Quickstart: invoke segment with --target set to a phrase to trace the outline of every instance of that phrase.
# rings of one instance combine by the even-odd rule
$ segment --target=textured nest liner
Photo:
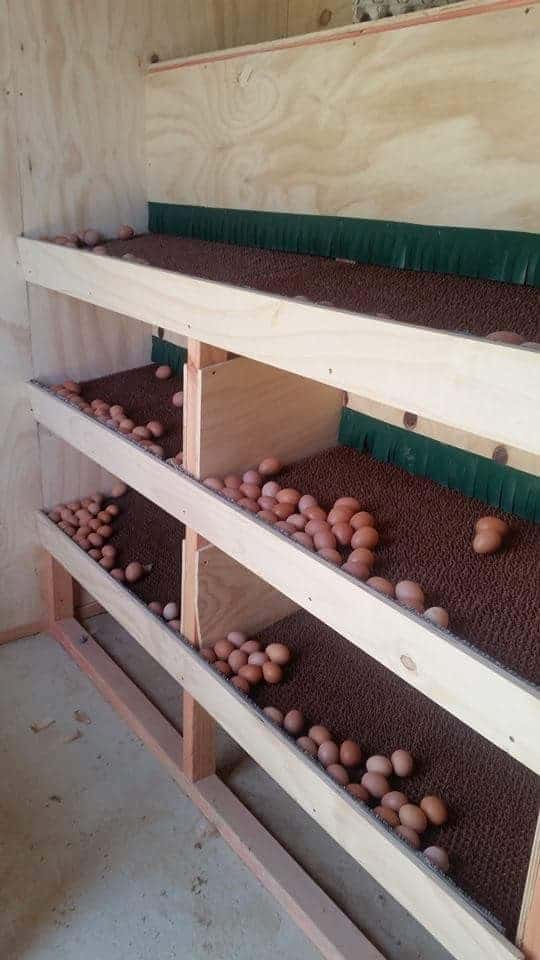
[[[81,383],[82,395],[89,402],[99,398],[111,405],[118,404],[124,407],[126,417],[132,419],[136,425],[145,426],[150,420],[158,420],[165,427],[165,434],[155,442],[164,448],[165,459],[174,457],[182,448],[182,438],[183,410],[172,405],[172,395],[182,389],[182,378],[175,375],[166,380],[157,379],[154,372],[160,364],[150,364],[137,368],[130,369]]]
[[[534,684],[540,682],[540,651],[537,606],[539,582],[540,526],[504,513],[422,477],[412,476],[399,467],[377,461],[370,455],[345,446],[336,446],[285,468],[276,478],[281,484],[315,496],[327,510],[339,496],[354,496],[375,518],[381,540],[374,551],[376,559],[374,573],[395,582],[409,578],[420,583],[426,595],[426,606],[441,606],[448,610],[452,632]],[[471,546],[476,519],[485,515],[499,516],[510,524],[511,533],[501,551],[491,556],[477,556]]]
[[[538,777],[306,612],[300,612],[282,620],[257,635],[264,643],[283,642],[294,652],[282,684],[252,688],[253,698],[260,707],[271,705],[285,711],[296,708],[302,711],[308,724],[323,723],[339,741],[350,738],[359,742],[366,756],[380,753],[387,756],[398,747],[409,749],[415,758],[415,770],[411,778],[392,778],[392,789],[402,789],[414,803],[427,794],[441,795],[449,805],[449,822],[440,828],[431,828],[422,836],[422,848],[437,842],[447,850],[451,859],[450,877],[475,901],[490,912],[504,925],[508,937],[514,940],[535,831],[539,796]]]
[[[128,253],[149,261],[151,265],[189,275],[293,298],[302,296],[311,302],[431,328],[484,336],[498,329],[512,330],[530,341],[538,340],[540,327],[540,291],[532,287],[438,273],[422,272],[358,263],[346,263],[325,257],[268,250],[231,244],[158,234],[145,234],[126,241],[113,240],[107,243],[108,253],[120,257]]]

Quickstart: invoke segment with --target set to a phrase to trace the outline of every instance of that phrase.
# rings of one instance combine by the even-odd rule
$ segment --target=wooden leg
[[[518,928],[517,944],[522,950],[526,960],[540,960],[540,816],[539,816],[529,867]]]
[[[43,576],[44,582],[44,596],[46,608],[46,616],[49,625],[58,620],[73,617],[74,613],[74,582],[70,574],[50,555],[46,554],[44,560]]]
[[[216,725],[214,719],[189,695],[184,690],[183,699],[183,773],[190,782],[196,782],[215,773],[215,743]]]

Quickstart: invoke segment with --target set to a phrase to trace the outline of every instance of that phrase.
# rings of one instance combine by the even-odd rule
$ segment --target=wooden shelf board
[[[156,504],[332,628],[444,708],[531,769],[540,773],[540,746],[537,735],[540,698],[532,686],[481,655],[477,650],[460,642],[354,580],[217,495],[183,473],[152,457],[137,446],[37,385],[30,385],[32,408],[38,421],[58,436],[107,468]],[[102,602],[92,587],[76,577],[98,602]],[[51,523],[42,515],[40,525]]]
[[[394,407],[411,410],[420,416],[532,453],[540,454],[540,434],[531,422],[531,411],[540,407],[539,357],[535,351],[319,306],[189,276],[26,238],[18,239],[26,281],[217,346],[224,349]]]
[[[186,693],[194,698],[278,784],[354,858],[433,934],[459,960],[470,960],[472,948],[476,960],[508,960],[522,956],[458,890],[441,878],[416,854],[410,850],[328,778],[269,721],[255,709],[160,620],[131,592],[112,578],[41,513],[37,519],[40,540],[45,550],[88,590],[157,662],[179,682]]]

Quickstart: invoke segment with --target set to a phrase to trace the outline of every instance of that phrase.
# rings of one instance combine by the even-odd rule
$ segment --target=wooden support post
[[[74,617],[74,581],[66,569],[48,553],[44,555],[43,579],[46,614],[48,625],[52,626],[57,620]]]
[[[188,340],[188,359],[185,371],[184,394],[184,468],[195,476],[199,476],[200,431],[200,397],[198,393],[198,373],[201,368],[227,360],[227,352],[195,340]],[[196,782],[215,773],[215,721],[191,696],[184,692],[183,699],[183,772],[187,779]],[[183,547],[182,598],[182,633],[195,646],[199,645],[197,598],[197,573],[196,554],[201,545],[201,539],[195,531],[187,529]]]
[[[518,927],[517,944],[523,952],[525,960],[540,960],[540,815],[539,815],[536,832],[530,859],[528,872]]]

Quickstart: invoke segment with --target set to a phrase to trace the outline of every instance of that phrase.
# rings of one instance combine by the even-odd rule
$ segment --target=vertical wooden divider
[[[49,554],[45,553],[43,557],[43,590],[48,626],[52,627],[56,621],[74,617],[74,588],[75,582],[68,571]]]
[[[201,399],[198,373],[201,368],[227,360],[228,353],[220,349],[194,340],[188,340],[188,358],[184,373],[184,425],[183,436],[184,468],[196,477],[200,478],[200,432],[201,428],[200,409]],[[215,721],[191,696],[184,692],[183,697],[183,773],[190,781],[195,782],[213,774],[215,770]],[[186,529],[183,547],[181,625],[184,636],[196,647],[200,642],[197,605],[198,593],[197,552],[204,542],[194,530]]]

